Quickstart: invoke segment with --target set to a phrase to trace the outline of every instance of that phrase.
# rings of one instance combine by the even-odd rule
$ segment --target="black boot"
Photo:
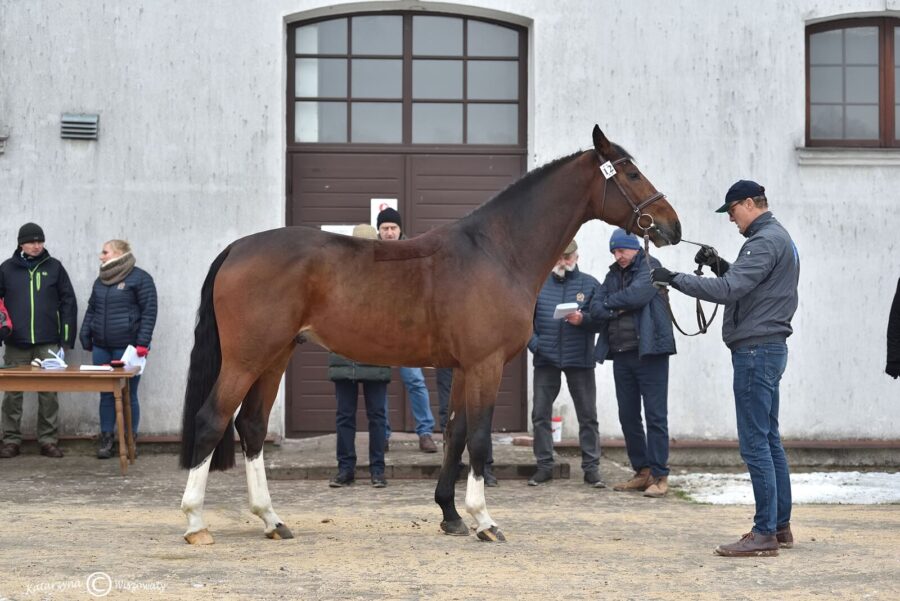
[[[97,459],[107,459],[112,457],[115,438],[114,433],[101,432],[98,442]]]

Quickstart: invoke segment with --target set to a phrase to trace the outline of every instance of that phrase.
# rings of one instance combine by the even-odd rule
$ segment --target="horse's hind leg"
[[[293,539],[293,534],[274,511],[268,489],[264,465],[263,448],[270,413],[285,369],[294,347],[292,342],[259,378],[249,392],[235,421],[235,426],[240,436],[242,448],[244,453],[250,510],[264,522],[264,534],[271,539]]]
[[[206,456],[202,462],[190,470],[188,480],[180,507],[187,517],[188,527],[184,535],[185,540],[191,544],[212,544],[214,541],[203,521],[202,514],[207,480],[216,443],[228,432],[230,436],[229,421],[243,399],[253,380],[253,376],[243,372],[237,372],[223,363],[219,376],[211,394],[196,416],[197,440],[206,441],[204,448],[208,447]]]
[[[484,468],[491,442],[491,427],[494,405],[502,374],[503,364],[501,360],[495,359],[484,362],[474,369],[467,372],[465,389],[467,430],[469,434],[468,445],[471,467],[467,482],[466,509],[475,519],[477,523],[476,533],[479,539],[490,542],[505,542],[505,537],[487,512],[484,491]]]
[[[442,508],[443,518],[440,527],[446,534],[463,536],[469,534],[469,529],[457,511],[455,505],[455,486],[459,470],[459,464],[466,442],[465,391],[465,376],[462,370],[455,370],[451,392],[450,417],[444,435],[444,456],[441,470],[435,492],[435,501]]]

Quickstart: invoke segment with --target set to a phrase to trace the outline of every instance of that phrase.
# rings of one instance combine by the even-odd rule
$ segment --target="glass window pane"
[[[347,95],[347,78],[346,59],[296,59],[295,86],[295,95],[302,97],[342,97]]]
[[[851,139],[864,139],[869,140],[878,138],[878,105],[866,106],[851,105],[846,107],[846,138]]]
[[[347,19],[336,19],[317,23],[297,28],[296,33],[296,53],[301,54],[347,54]]]
[[[461,61],[437,60],[413,60],[413,97],[417,99],[462,99],[463,70]]]
[[[859,28],[850,28],[845,30],[845,35],[846,55],[845,59],[847,64],[857,64],[878,65],[878,27],[861,27]]]
[[[295,142],[331,142],[342,143],[347,142],[346,102],[322,102],[300,101],[295,103]]]
[[[459,18],[447,17],[413,16],[413,54],[418,55],[453,56],[462,56],[463,44],[462,25],[463,21]]]
[[[463,142],[462,131],[462,104],[424,103],[414,103],[412,119],[412,143],[448,143],[459,144]]]
[[[812,105],[810,108],[810,135],[812,139],[839,139],[843,138],[843,114],[842,107],[838,105]]]
[[[900,103],[895,106],[895,133],[894,135],[895,139],[900,139]]]
[[[895,68],[894,78],[895,92],[894,98],[900,103],[900,66]]]
[[[402,98],[402,60],[352,59],[351,64],[351,88],[352,96],[356,98]]]
[[[351,104],[351,141],[355,143],[400,143],[402,139],[402,103],[374,103],[356,102]]]
[[[877,104],[879,95],[879,75],[877,67],[847,67],[845,72],[846,102],[853,103],[872,103]]]
[[[469,61],[467,65],[468,73],[468,84],[467,95],[469,99],[514,100],[518,98],[518,61]]]
[[[518,42],[519,32],[509,28],[469,19],[467,29],[468,33],[467,54],[471,56],[498,56],[517,57],[519,53]]]
[[[516,144],[518,140],[518,105],[496,104],[470,104],[467,108],[468,112],[467,129],[467,143],[472,144]]]
[[[830,102],[843,102],[843,69],[840,67],[810,67],[810,101],[815,103]]]
[[[816,65],[821,64],[841,64],[843,61],[843,52],[842,48],[843,42],[842,30],[832,30],[816,33],[810,35],[810,64]]]
[[[365,16],[352,18],[352,51],[354,55],[364,54],[387,55],[402,55],[402,16]]]

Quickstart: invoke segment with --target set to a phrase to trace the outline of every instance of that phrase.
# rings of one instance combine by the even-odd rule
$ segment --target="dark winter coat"
[[[676,350],[673,328],[666,304],[665,293],[651,284],[650,270],[661,265],[653,256],[648,262],[644,251],[640,249],[630,265],[623,269],[616,263],[610,266],[610,271],[595,292],[590,308],[592,320],[602,325],[599,330],[594,357],[600,363],[611,358],[608,330],[608,325],[612,319],[632,319],[637,336],[639,357],[650,355],[674,355]]]
[[[593,352],[596,326],[587,311],[593,293],[598,283],[594,277],[579,270],[577,265],[573,271],[567,272],[562,279],[551,272],[539,293],[535,308],[532,336],[527,346],[534,355],[534,367],[550,366],[558,368],[594,368]],[[554,310],[558,304],[576,302],[583,311],[583,322],[577,326],[568,323],[563,319],[553,319]]]
[[[889,317],[887,333],[887,359],[888,369],[892,369],[894,374],[900,372],[900,280],[898,280],[897,290],[894,297]]]
[[[80,334],[80,341],[85,350],[91,350],[94,345],[105,349],[123,348],[129,345],[150,347],[158,309],[157,293],[153,279],[148,273],[135,266],[124,279],[116,284],[104,285],[99,277],[95,280]]]
[[[333,381],[344,380],[363,381],[390,382],[391,378],[391,368],[387,367],[375,366],[357,363],[335,353],[329,353],[329,359],[328,378]]]
[[[14,328],[7,342],[15,346],[27,348],[47,344],[73,347],[75,342],[77,319],[77,303],[75,293],[66,270],[59,261],[51,257],[46,249],[38,257],[28,260],[22,257],[21,249],[17,248],[12,257],[0,264],[0,296],[4,301]]]

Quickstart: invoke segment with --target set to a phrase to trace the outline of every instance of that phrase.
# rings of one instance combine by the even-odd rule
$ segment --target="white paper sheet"
[[[125,350],[121,358],[126,367],[139,367],[138,376],[143,373],[146,362],[146,357],[138,357],[135,346],[129,345]]]
[[[570,314],[578,310],[578,303],[573,302],[571,303],[562,303],[557,305],[554,310],[553,319],[561,319]]]

